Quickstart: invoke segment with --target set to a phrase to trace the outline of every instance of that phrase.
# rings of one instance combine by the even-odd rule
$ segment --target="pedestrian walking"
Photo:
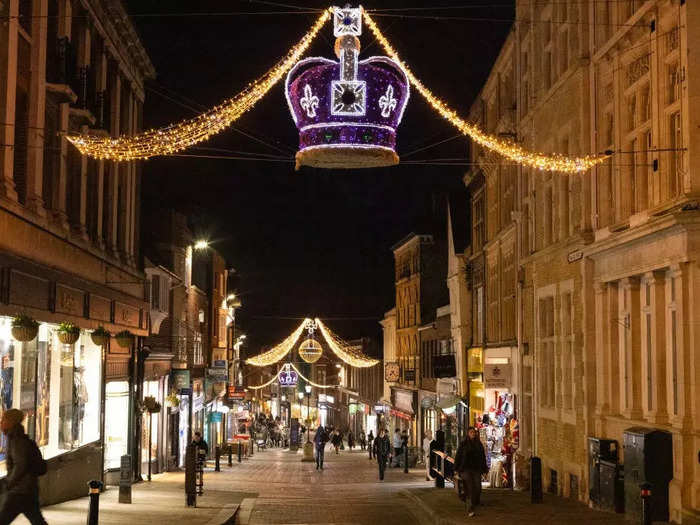
[[[369,459],[371,460],[373,456],[373,443],[375,438],[374,437],[373,432],[371,429],[367,437],[369,453]]]
[[[316,470],[323,470],[324,454],[326,442],[328,441],[329,437],[326,431],[323,426],[319,426],[314,437],[314,441],[316,452]]]
[[[359,444],[362,451],[364,451],[366,446],[366,434],[365,434],[363,429],[360,429],[359,436]]]
[[[455,460],[455,468],[464,484],[464,493],[468,517],[474,517],[476,508],[480,503],[481,489],[481,476],[488,471],[485,452],[484,448],[474,427],[469,427],[466,439],[459,445]]]
[[[396,428],[394,433],[392,447],[393,445],[393,461],[391,462],[392,466],[398,467],[402,450],[402,442],[400,430],[399,428]]]
[[[198,456],[202,456],[206,457],[208,455],[209,449],[207,442],[202,438],[202,434],[197,431],[194,435],[192,443],[197,449],[198,453]]]
[[[342,437],[339,431],[339,430],[336,429],[333,433],[332,437],[331,438],[331,442],[335,450],[337,456],[339,453],[339,449],[342,443]]]
[[[348,434],[348,446],[350,450],[351,451],[352,451],[355,444],[354,436],[351,430]]]
[[[426,481],[432,481],[433,479],[430,472],[431,468],[430,463],[430,447],[432,439],[432,432],[429,430],[427,430],[424,437],[422,445],[423,450],[424,460],[426,471]]]
[[[2,504],[0,508],[0,525],[6,525],[12,523],[19,514],[24,514],[32,525],[47,525],[40,510],[39,500],[38,477],[46,473],[47,469],[47,464],[35,442],[26,435],[22,423],[25,414],[19,409],[9,409],[3,413],[0,423],[0,428],[7,437],[7,447],[6,457],[7,475],[2,481]]]
[[[382,427],[379,432],[379,434],[375,440],[374,438],[374,453],[378,463],[379,473],[379,480],[384,481],[384,475],[387,463],[391,453],[391,444],[385,431]]]

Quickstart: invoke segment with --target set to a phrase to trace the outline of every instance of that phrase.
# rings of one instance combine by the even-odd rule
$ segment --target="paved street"
[[[114,486],[101,496],[100,524],[128,523],[132,525],[156,523],[186,522],[190,524],[216,525],[226,523],[240,504],[235,524],[240,525],[291,525],[314,524],[341,525],[379,524],[383,525],[406,524],[428,525],[467,523],[464,508],[452,488],[436,489],[424,480],[422,469],[414,469],[407,475],[401,469],[387,469],[385,482],[379,482],[375,461],[370,461],[362,451],[343,451],[338,455],[327,452],[324,472],[317,472],[313,463],[301,463],[301,450],[295,454],[285,450],[273,449],[254,453],[254,457],[230,468],[222,462],[222,472],[216,473],[210,469],[205,475],[205,495],[199,499],[197,509],[184,507],[183,473],[170,473],[156,476],[153,482],[134,485],[133,505],[117,504],[117,490]],[[516,521],[523,524],[562,523],[569,525],[603,524],[622,525],[626,522],[614,514],[595,512],[574,501],[546,496],[543,505],[531,505],[526,493],[501,490],[486,490],[483,498],[485,505],[469,523],[510,524]],[[84,498],[44,508],[45,519],[52,525],[83,523],[87,514],[88,500]],[[23,517],[15,523],[28,523]]]

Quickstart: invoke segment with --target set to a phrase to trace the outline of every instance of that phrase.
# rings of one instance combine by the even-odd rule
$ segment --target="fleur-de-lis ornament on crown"
[[[304,96],[300,100],[300,104],[302,108],[306,111],[308,117],[312,118],[316,116],[316,109],[319,104],[319,98],[313,94],[310,84],[306,84],[304,88]]]
[[[382,110],[381,114],[383,118],[388,118],[397,105],[397,100],[394,96],[394,91],[392,85],[388,85],[385,94],[380,97],[379,102],[379,106]]]

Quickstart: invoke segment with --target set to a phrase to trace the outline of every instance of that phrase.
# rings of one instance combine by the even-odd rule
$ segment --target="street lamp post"
[[[310,403],[311,385],[307,384],[305,387],[305,389],[307,396],[307,418],[308,422],[307,427],[307,443],[310,442],[310,424],[311,420],[310,415]]]

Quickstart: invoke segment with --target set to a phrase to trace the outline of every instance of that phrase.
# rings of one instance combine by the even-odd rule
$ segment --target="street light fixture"
[[[307,397],[307,443],[310,443],[310,428],[311,424],[310,409],[310,396],[312,388],[310,384],[306,384],[305,389]]]
[[[202,239],[195,242],[194,247],[195,250],[204,250],[208,248],[210,243],[206,240]]]

